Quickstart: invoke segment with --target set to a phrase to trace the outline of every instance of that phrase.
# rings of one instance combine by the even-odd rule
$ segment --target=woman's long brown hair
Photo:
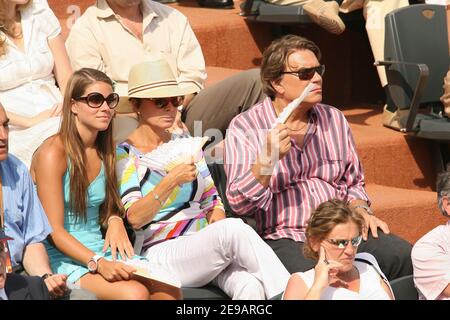
[[[7,49],[6,46],[6,36],[13,38],[17,38],[23,34],[14,29],[14,20],[6,16],[6,4],[7,0],[0,0],[0,57],[6,54]],[[29,0],[26,4],[17,6],[16,10],[22,9],[32,4],[32,0]]]
[[[62,119],[59,135],[63,143],[68,161],[70,176],[70,208],[75,214],[77,218],[83,218],[86,222],[87,194],[87,190],[89,186],[89,181],[86,170],[87,167],[84,146],[76,126],[76,115],[72,112],[71,107],[74,100],[83,96],[87,87],[97,81],[106,83],[113,87],[111,79],[102,72],[91,68],[82,68],[74,73],[68,82],[63,104]],[[119,213],[122,217],[124,212],[118,192],[117,179],[115,168],[115,148],[112,130],[113,124],[112,120],[107,129],[98,133],[95,143],[97,152],[103,163],[106,179],[106,195],[104,203],[101,205],[99,219],[100,224],[104,225],[111,213]]]

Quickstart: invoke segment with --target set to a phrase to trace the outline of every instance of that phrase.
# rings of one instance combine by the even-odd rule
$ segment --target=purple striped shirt
[[[270,99],[266,98],[263,102],[234,118],[230,124],[225,141],[225,169],[227,176],[227,197],[233,211],[239,215],[255,215],[258,233],[265,239],[289,238],[298,241],[304,241],[306,224],[313,210],[322,202],[335,198],[347,201],[361,199],[369,202],[364,186],[364,173],[356,152],[353,138],[348,124],[343,114],[333,107],[317,103],[310,111],[310,117],[302,149],[291,139],[292,147],[286,156],[279,161],[272,174],[268,189],[261,185],[254,177],[251,168],[262,148],[266,135],[275,122],[277,116]]]

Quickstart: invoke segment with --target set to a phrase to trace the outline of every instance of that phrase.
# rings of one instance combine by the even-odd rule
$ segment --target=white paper
[[[138,276],[157,281],[168,284],[175,287],[180,288],[182,283],[176,277],[165,270],[160,266],[154,264],[147,260],[137,260],[135,259],[133,260],[120,261],[137,268],[137,271],[133,273]]]
[[[294,110],[298,107],[305,98],[316,86],[314,83],[310,82],[305,88],[299,97],[297,98],[292,101],[286,106],[278,117],[273,127],[281,123],[285,123]]]

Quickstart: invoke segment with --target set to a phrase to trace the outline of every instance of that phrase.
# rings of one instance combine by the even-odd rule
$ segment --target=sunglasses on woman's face
[[[163,98],[148,98],[148,100],[152,101],[155,105],[157,108],[161,109],[169,105],[169,103],[171,103],[173,107],[178,107],[181,105],[182,105],[184,97],[182,96],[175,96],[177,97]]]
[[[359,235],[349,240],[345,239],[326,239],[329,243],[335,246],[340,249],[345,249],[349,243],[351,243],[353,247],[357,248],[360,244],[362,240],[362,235]]]
[[[112,93],[105,97],[100,93],[96,92],[91,92],[93,93],[89,93],[87,96],[76,98],[73,99],[76,101],[82,101],[86,103],[89,107],[94,108],[100,108],[106,100],[107,105],[111,109],[113,109],[118,105],[119,101],[119,95],[116,93]]]
[[[297,71],[290,71],[282,72],[282,74],[290,74],[295,75],[301,80],[310,80],[314,77],[315,73],[318,73],[322,77],[325,71],[325,65],[319,65],[319,66],[308,68],[302,68]]]

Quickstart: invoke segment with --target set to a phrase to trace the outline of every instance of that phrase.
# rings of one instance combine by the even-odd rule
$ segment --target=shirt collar
[[[107,0],[97,0],[96,6],[97,16],[100,18],[107,18],[111,16],[115,15],[115,14],[106,1]]]
[[[97,12],[97,16],[100,18],[107,18],[115,15],[114,11],[110,8],[106,0],[97,0],[96,6]],[[143,15],[144,19],[144,23],[145,25],[145,20],[151,17],[156,17],[158,16],[155,11],[151,8],[150,3],[151,2],[145,0],[141,2]]]

